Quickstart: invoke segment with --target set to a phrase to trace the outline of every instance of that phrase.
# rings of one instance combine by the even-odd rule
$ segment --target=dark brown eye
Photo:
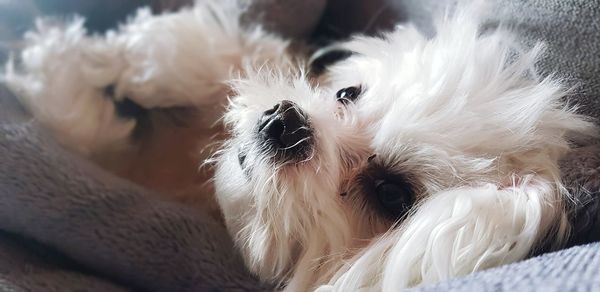
[[[381,207],[393,218],[398,219],[405,215],[408,210],[410,209],[414,202],[414,197],[409,185],[403,182],[399,182],[384,180],[377,180],[375,183],[375,188],[377,199]]]
[[[362,90],[361,86],[352,86],[354,87],[349,87],[339,90],[336,94],[337,101],[343,104],[347,104],[349,102],[355,102],[361,94]]]

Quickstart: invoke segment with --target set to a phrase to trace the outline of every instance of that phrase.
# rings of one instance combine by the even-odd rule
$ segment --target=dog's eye
[[[377,180],[375,183],[375,187],[377,199],[383,209],[391,216],[396,219],[398,219],[404,215],[410,208],[414,202],[414,198],[410,188],[407,184],[383,180]]]
[[[343,104],[347,104],[349,102],[353,102],[357,100],[360,95],[362,91],[362,87],[360,86],[352,86],[354,87],[349,87],[339,90],[336,94],[337,101]]]

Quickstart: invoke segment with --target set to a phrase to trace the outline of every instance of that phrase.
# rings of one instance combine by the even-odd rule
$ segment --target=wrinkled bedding
[[[22,109],[14,97],[4,87],[0,87],[0,291],[123,291],[132,290],[155,291],[222,291],[229,290],[252,291],[270,290],[246,271],[224,228],[208,216],[106,173],[80,157],[64,150]],[[501,20],[513,25],[529,41],[542,38],[549,42],[549,55],[540,65],[548,72],[559,71],[571,84],[579,86],[572,99],[581,104],[581,111],[600,118],[599,96],[600,88],[600,1],[546,1],[542,0],[520,1],[506,1],[490,23]],[[492,269],[461,278],[415,289],[429,291],[468,290],[515,290],[522,291],[549,288],[556,291],[579,289],[589,290],[600,285],[600,244],[591,244],[542,255],[526,261]],[[591,142],[564,159],[562,163],[563,177],[578,199],[572,205],[572,214],[575,230],[570,246],[600,240],[600,144]],[[427,17],[440,3],[433,1],[388,0],[371,2],[381,4],[399,19],[415,22],[427,31]],[[332,15],[343,12],[336,0],[332,0],[316,35],[327,36],[327,22],[336,23]],[[303,27],[285,28],[291,35],[308,35],[315,23]],[[319,14],[324,2],[313,1],[314,14]],[[346,1],[347,10],[358,2]],[[271,25],[289,17],[275,18]],[[375,20],[379,17],[363,16]]]

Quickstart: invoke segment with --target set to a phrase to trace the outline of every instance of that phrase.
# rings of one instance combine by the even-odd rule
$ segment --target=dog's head
[[[304,73],[262,68],[233,84],[236,91],[225,119],[232,135],[218,158],[216,180],[217,194],[229,228],[249,267],[263,279],[277,281],[293,281],[288,285],[325,282],[349,258],[375,238],[398,225],[421,208],[422,202],[441,191],[457,187],[487,183],[501,187],[515,184],[514,177],[533,173],[553,179],[557,178],[556,159],[569,147],[564,138],[565,131],[582,129],[587,125],[560,105],[561,89],[551,79],[539,79],[532,70],[539,47],[524,52],[503,32],[481,33],[476,25],[462,18],[441,27],[435,39],[428,39],[411,27],[401,27],[381,38],[357,38],[340,46],[333,56],[318,56],[319,71],[324,71],[317,84],[309,82]],[[322,65],[323,60],[329,65],[325,70]]]

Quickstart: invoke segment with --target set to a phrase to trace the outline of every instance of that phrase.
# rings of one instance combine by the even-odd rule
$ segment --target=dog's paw
[[[26,35],[26,46],[17,60],[10,60],[1,76],[2,81],[17,95],[36,120],[52,130],[61,143],[84,154],[90,154],[125,144],[135,126],[134,119],[119,116],[115,102],[109,89],[122,71],[122,61],[119,47],[101,38],[87,36],[81,19],[76,19],[68,25],[56,25],[47,20],[37,21],[37,30]]]

